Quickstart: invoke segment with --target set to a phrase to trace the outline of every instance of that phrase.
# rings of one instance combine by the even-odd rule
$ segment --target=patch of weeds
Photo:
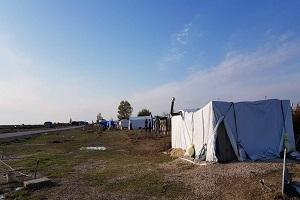
[[[92,186],[105,186],[106,182],[107,184],[107,180],[108,180],[106,175],[102,174],[88,173],[90,174],[86,174],[85,177],[88,181],[89,179],[89,184]]]
[[[69,160],[67,163],[67,159],[65,155],[55,154],[48,154],[40,153],[38,154],[26,159],[17,161],[14,164],[14,166],[25,168],[29,173],[33,173],[35,171],[37,160],[39,160],[38,171],[38,172],[45,173],[53,177],[61,177],[70,169],[69,164],[70,164]]]
[[[33,198],[30,197],[30,193],[26,190],[22,190],[18,191],[13,194],[11,194],[11,196],[7,199],[11,198],[12,199],[16,199],[29,200]]]
[[[48,199],[43,195],[33,195],[27,190],[21,190],[19,191],[18,191],[12,194],[11,195],[8,199],[24,200],[41,200]]]
[[[137,194],[141,194],[143,195],[160,197],[163,196],[170,198],[174,198],[183,195],[181,191],[186,190],[182,185],[174,183],[165,183],[163,180],[162,176],[158,173],[154,171],[153,172],[147,173],[140,175],[136,175],[130,178],[124,179],[111,183],[105,185],[105,189],[106,191],[117,192]]]

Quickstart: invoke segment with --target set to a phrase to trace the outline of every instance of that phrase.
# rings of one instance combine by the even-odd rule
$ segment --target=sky
[[[39,124],[45,121],[68,122],[70,118],[77,120],[95,121],[99,111],[106,119],[116,118],[118,105],[121,100],[128,100],[133,107],[133,116],[143,107],[158,115],[169,111],[171,98],[176,97],[176,109],[199,108],[213,100],[230,101],[250,101],[268,98],[289,99],[295,104],[300,101],[300,1],[296,0],[279,1],[273,0],[260,1],[224,0],[205,1],[191,0],[182,1],[178,0],[94,0],[48,0],[44,1],[36,0],[21,1],[11,0],[0,0],[0,124]]]

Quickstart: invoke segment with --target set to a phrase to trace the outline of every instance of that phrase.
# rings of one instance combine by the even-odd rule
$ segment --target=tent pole
[[[284,189],[285,175],[285,171],[286,157],[286,148],[284,148],[284,152],[283,165],[283,171],[282,175],[283,173],[282,178],[282,196],[284,196]]]

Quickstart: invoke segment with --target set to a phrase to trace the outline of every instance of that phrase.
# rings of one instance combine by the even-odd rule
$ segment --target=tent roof
[[[136,117],[130,117],[129,120],[138,120],[147,119],[151,119],[151,117],[149,116],[140,116]]]
[[[233,103],[235,104],[242,103],[246,103],[257,104],[255,105],[259,104],[264,103],[267,101],[290,101],[288,100],[271,99],[268,99],[266,100],[247,101],[240,101],[236,102],[222,101],[216,100],[218,101],[213,100],[204,105],[202,108],[192,108],[182,109],[178,111],[189,112],[198,112],[196,111],[200,110],[210,104],[217,106],[220,105],[228,104],[228,105]]]

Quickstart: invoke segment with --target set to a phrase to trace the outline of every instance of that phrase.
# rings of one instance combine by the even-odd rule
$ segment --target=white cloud
[[[192,23],[189,23],[184,25],[183,29],[171,35],[171,45],[166,54],[163,58],[159,65],[159,69],[161,70],[165,70],[169,68],[172,65],[179,63],[186,53],[185,49],[184,48],[187,44],[189,40],[190,36],[191,29],[192,27]]]
[[[283,32],[280,34],[279,34],[275,31],[271,29],[268,29],[264,32],[264,36],[270,40],[274,41],[275,43],[275,41],[281,43],[286,42],[291,39],[295,36],[295,33],[292,31],[287,31]]]
[[[183,29],[180,31],[174,34],[174,39],[173,44],[181,44],[186,45],[188,41],[190,34],[191,26],[192,28],[192,23],[187,23],[189,24],[185,24]]]
[[[144,107],[148,108],[154,113],[159,114],[169,111],[171,97],[175,96],[177,108],[201,107],[211,100],[223,100],[230,101],[263,99],[265,97],[291,99],[294,103],[300,100],[300,87],[298,83],[300,79],[300,40],[290,38],[282,40],[278,37],[276,41],[269,42],[254,51],[245,53],[229,52],[219,64],[211,68],[199,71],[194,71],[182,81],[175,81],[132,96],[128,99],[134,107],[135,112]],[[99,111],[107,118],[115,117],[119,101],[125,97],[114,97],[104,96],[101,92],[89,87],[92,83],[88,81],[83,81],[78,77],[59,75],[63,77],[56,79],[51,74],[45,75],[39,73],[39,66],[33,58],[18,50],[16,46],[3,42],[0,37],[0,117],[0,124],[15,123],[41,123],[47,120],[65,122],[71,117],[75,120],[93,120]],[[170,58],[167,62],[182,58],[182,52],[175,49],[169,49],[175,56]]]
[[[279,41],[281,42],[285,42],[289,39],[294,35],[293,32],[286,32],[284,33],[279,36]]]
[[[290,99],[295,102],[300,100],[300,87],[297,83],[300,79],[300,41],[295,39],[293,41],[283,42],[278,41],[275,45],[268,43],[252,52],[243,53],[229,52],[219,64],[212,68],[199,71],[189,76],[183,81],[169,83],[145,92],[134,95],[132,100],[137,108],[136,110],[146,106],[155,113],[160,114],[164,111],[169,111],[171,96],[177,97],[177,106],[180,108],[201,107],[211,100],[224,100],[228,101],[251,100],[264,99],[265,95],[269,98],[275,98]]]

